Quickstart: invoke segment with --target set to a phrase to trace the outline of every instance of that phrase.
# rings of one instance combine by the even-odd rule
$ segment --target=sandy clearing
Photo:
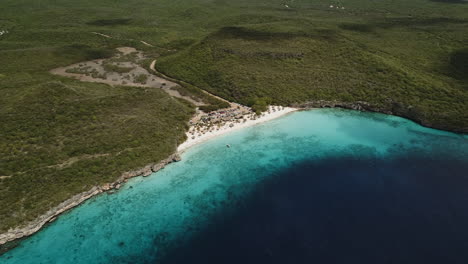
[[[145,58],[143,54],[132,47],[121,47],[116,49],[122,54],[116,57],[108,59],[102,59],[77,63],[69,66],[57,68],[50,71],[53,74],[73,78],[81,81],[88,82],[102,83],[114,86],[119,85],[137,87],[156,88],[164,91],[173,97],[181,98],[186,100],[197,106],[203,106],[204,102],[198,102],[188,96],[182,96],[177,90],[171,89],[179,85],[176,83],[155,75],[151,73],[146,69],[137,63]],[[112,64],[115,66],[132,69],[128,72],[120,73],[107,70],[104,67],[105,64]],[[135,61],[111,61],[134,53],[136,57]],[[146,76],[144,83],[137,81],[137,77],[142,75]],[[93,70],[95,71],[94,76],[89,72]],[[78,72],[73,72],[74,70]]]
[[[228,122],[221,127],[217,130],[214,129],[210,132],[205,132],[204,134],[193,136],[190,131],[186,133],[188,139],[184,142],[178,146],[178,152],[181,153],[185,151],[191,147],[224,134],[244,128],[248,127],[268,121],[285,115],[295,111],[299,109],[289,107],[285,107],[280,110],[275,111],[271,111],[275,106],[269,106],[270,113],[265,112],[255,119],[248,120],[242,123]],[[227,141],[226,144],[230,144]]]

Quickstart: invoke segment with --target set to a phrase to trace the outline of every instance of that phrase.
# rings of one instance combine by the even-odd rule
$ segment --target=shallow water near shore
[[[468,190],[468,136],[425,128],[405,119],[386,115],[336,109],[322,109],[296,112],[268,122],[224,135],[189,149],[182,155],[183,161],[171,165],[149,177],[132,179],[118,192],[111,195],[103,194],[88,201],[81,206],[65,214],[42,231],[21,242],[19,246],[0,257],[1,264],[81,263],[340,263],[468,263],[468,257]]]

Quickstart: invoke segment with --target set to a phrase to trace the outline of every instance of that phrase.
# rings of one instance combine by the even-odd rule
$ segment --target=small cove
[[[336,109],[322,109],[298,112],[252,127],[221,136],[191,148],[183,154],[181,162],[171,165],[148,178],[134,178],[115,194],[98,196],[66,214],[37,234],[25,240],[16,248],[0,257],[0,263],[218,263],[308,263],[315,261],[326,263],[412,263],[419,261],[438,263],[460,263],[468,261],[468,255],[463,250],[468,244],[468,229],[464,225],[468,219],[468,212],[464,207],[468,198],[468,136],[425,128],[407,120],[393,116]]]

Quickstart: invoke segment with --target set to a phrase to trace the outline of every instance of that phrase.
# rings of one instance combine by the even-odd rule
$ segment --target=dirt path
[[[230,107],[223,109],[219,110],[222,111],[231,111],[250,112],[251,110],[250,108],[243,105],[237,103],[231,102],[225,99],[210,93],[202,89],[198,89],[208,95],[215,98],[228,103]],[[172,78],[158,71],[155,67],[157,60],[153,60],[150,65],[150,70],[151,70],[164,78],[172,81],[179,84],[180,86],[183,82]],[[194,115],[191,120],[191,124],[195,124],[199,123],[202,118],[208,114],[198,109]],[[218,111],[215,111],[211,113],[215,113]]]
[[[85,160],[98,158],[101,157],[109,156],[112,154],[108,153],[105,153],[101,154],[93,154],[95,155],[86,154],[79,156],[72,157],[67,160],[63,161],[63,162],[58,164],[47,166],[47,168],[55,168],[62,169],[70,166],[79,161]]]
[[[145,45],[151,47],[155,47],[155,46],[146,42],[141,40],[140,42]]]
[[[107,38],[113,38],[111,36],[96,32],[90,32],[93,34],[101,36]]]
[[[163,77],[163,78],[171,80],[174,80],[174,82],[178,82],[177,81],[170,77],[156,70],[155,66],[157,60],[153,60],[151,64],[150,65],[150,69],[156,73],[157,73]],[[238,106],[238,104],[231,102],[225,99],[210,93],[202,89],[200,89],[203,93],[207,94],[220,100],[228,103],[232,106],[230,107]]]
[[[161,47],[158,47],[147,42],[142,40],[128,39],[122,39],[125,40],[137,41],[139,42],[146,46],[151,47],[159,48],[161,49],[165,49]],[[98,35],[103,37],[113,39],[117,39],[113,37],[112,36],[97,32],[90,32],[93,34]],[[173,50],[166,49],[164,50],[171,51]]]

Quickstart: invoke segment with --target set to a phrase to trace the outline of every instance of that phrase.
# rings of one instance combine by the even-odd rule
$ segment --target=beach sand
[[[61,214],[77,206],[86,200],[94,196],[107,191],[116,189],[114,188],[102,188],[102,186],[95,186],[89,191],[78,194],[70,198],[54,208],[51,209],[47,212],[25,226],[16,228],[0,234],[0,245],[33,234],[42,228],[45,224],[54,220]],[[270,113],[265,112],[254,120],[248,120],[245,122],[238,123],[228,122],[223,125],[219,130],[215,130],[211,132],[206,132],[200,136],[196,135],[195,139],[192,139],[192,135],[188,132],[187,134],[188,140],[178,146],[178,152],[181,153],[191,147],[200,143],[204,142],[217,136],[267,121],[274,119],[297,110],[296,108],[285,107],[280,110],[272,111],[273,106],[270,106]],[[148,170],[149,165],[144,168],[137,170],[125,173],[115,182],[111,184],[106,184],[113,186],[126,183],[126,179],[145,175],[144,170]],[[163,166],[170,162],[164,161],[160,161],[165,164],[162,166],[153,164],[150,166],[157,166],[159,171]],[[174,157],[169,157],[168,160],[173,161]],[[8,176],[0,176],[0,178],[5,177],[10,177]],[[158,171],[149,168],[151,174],[151,170]],[[232,123],[233,127],[229,127]],[[274,107],[277,109],[280,107]]]
[[[274,106],[269,106],[270,114],[268,111],[264,112],[254,120],[249,119],[245,122],[238,123],[232,122],[227,122],[217,130],[218,129],[214,129],[210,132],[206,132],[200,136],[198,134],[200,133],[196,132],[195,134],[195,138],[192,138],[194,135],[190,134],[190,131],[186,133],[188,139],[184,142],[178,146],[178,152],[181,153],[185,151],[189,148],[193,146],[211,139],[218,136],[234,131],[251,126],[274,119],[297,110],[298,108],[284,107],[280,110],[273,111],[272,109],[274,108],[278,109],[278,107]],[[231,123],[234,126],[230,127]]]

